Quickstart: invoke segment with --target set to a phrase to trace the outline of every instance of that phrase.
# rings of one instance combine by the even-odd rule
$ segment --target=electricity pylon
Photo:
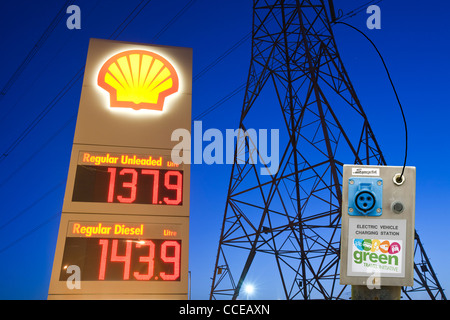
[[[385,165],[386,161],[338,53],[328,12],[323,0],[255,0],[253,6],[252,48],[250,67],[239,126],[242,136],[237,139],[235,157],[230,180],[211,289],[210,299],[230,298],[237,299],[245,280],[252,272],[259,273],[266,269],[265,278],[279,279],[282,299],[343,299],[345,287],[339,284],[340,223],[342,171],[343,163]],[[261,127],[280,128],[279,165],[277,172],[258,152],[254,135],[246,134],[248,129]]]

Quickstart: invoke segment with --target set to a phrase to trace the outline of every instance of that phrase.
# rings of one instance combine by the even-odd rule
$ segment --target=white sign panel
[[[358,276],[376,273],[384,277],[403,277],[405,274],[405,268],[406,220],[402,219],[379,219],[349,218],[349,224],[348,237],[349,241],[348,252],[348,263],[347,276]]]

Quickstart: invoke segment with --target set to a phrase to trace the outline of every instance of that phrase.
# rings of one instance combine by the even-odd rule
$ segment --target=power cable
[[[126,22],[130,17],[141,5],[145,1],[142,1],[119,26],[111,35],[111,38],[116,38],[122,33],[132,20]],[[43,144],[46,145],[58,134],[66,127],[76,118],[76,114],[75,114],[54,134]],[[4,154],[0,156],[0,162],[17,146],[24,137],[20,141],[16,140],[16,141]],[[25,165],[22,165],[14,172],[7,177],[0,185],[0,187],[16,173],[16,172]],[[77,81],[82,74],[83,70],[79,70],[73,79]],[[146,4],[139,9],[133,18],[134,19],[144,8],[149,2],[147,0]],[[178,18],[182,15],[179,13],[184,13],[187,9],[186,5],[181,11],[177,13],[176,17]],[[61,97],[49,108],[51,109],[60,99],[66,92],[64,92],[61,96],[61,92],[57,95]],[[168,26],[167,25],[157,34],[161,35],[163,34],[162,30],[167,30]],[[29,162],[29,160],[38,152],[35,152],[25,163]],[[171,19],[170,25],[177,20],[175,19]],[[50,110],[45,109],[44,111],[47,111],[41,118]],[[33,128],[37,125],[38,121],[34,124]],[[38,151],[42,150],[42,146]],[[70,83],[65,86],[69,86]],[[125,26],[122,28],[123,24]],[[74,86],[72,84],[70,87]],[[28,134],[26,132],[25,136]],[[73,83],[73,81],[70,82]]]
[[[52,142],[54,138],[58,135],[67,127],[72,123],[76,121],[77,115],[76,113],[67,121],[53,134],[42,144],[40,145],[38,149],[34,152],[17,167],[14,171],[10,170],[8,170],[9,175],[4,179],[0,181],[0,188],[1,188],[6,185],[7,180],[8,181],[15,175],[23,168],[24,168],[26,164],[31,163],[33,159],[37,154],[41,152]]]
[[[63,186],[66,180],[64,179],[54,186],[43,195],[27,207],[24,209],[7,221],[0,226],[0,230],[4,228],[11,223],[24,214],[29,210],[40,202],[56,190],[62,186]]]
[[[53,108],[79,80],[84,74],[84,66],[77,71],[77,72],[74,76],[63,88],[51,102],[47,106],[32,122],[22,133],[0,156],[0,163],[15,149],[36,126]],[[140,13],[148,4],[152,0],[142,0],[116,29],[109,38],[112,39],[116,39]],[[196,0],[191,0],[188,4],[179,11],[157,34],[154,38],[157,38],[163,34],[175,21],[179,19]]]
[[[61,211],[60,211],[55,214],[51,216],[40,224],[34,228],[12,242],[1,249],[0,250],[0,254],[15,245],[21,241],[25,239],[38,230],[43,227],[61,214]]]
[[[405,116],[402,105],[393,82],[386,64],[382,55],[374,43],[365,33],[353,26],[347,23],[340,21],[335,21],[334,24],[342,24],[347,26],[355,30],[364,36],[372,45],[375,49],[379,56],[382,62],[393,90],[397,100],[402,116],[404,124],[405,132],[405,148],[404,163],[403,168],[401,174],[397,178],[397,182],[402,182],[404,171],[406,166],[408,146],[408,137],[407,124]]]
[[[163,33],[167,31],[168,28],[173,25],[173,23],[177,21],[194,3],[197,0],[191,0],[163,27],[152,39],[152,42],[155,42]]]
[[[81,78],[84,74],[84,66],[78,70],[72,78],[59,92],[56,96],[44,109],[28,126],[20,135],[0,156],[0,163],[20,144],[37,125],[54,107]],[[111,35],[110,38],[116,39],[125,29],[137,16],[145,7],[151,0],[141,1],[127,17],[116,29]],[[141,6],[145,1],[145,3],[141,8]],[[137,10],[140,6],[140,8],[137,12]],[[122,26],[126,23],[124,27]]]
[[[11,107],[8,111],[2,113],[0,120],[0,124],[6,119],[7,119],[10,114],[19,104],[30,92],[30,88],[32,88],[38,81],[49,67],[54,60],[60,55],[63,49],[67,44],[73,42],[72,38],[76,35],[72,32],[71,32],[69,37],[65,38],[63,43],[57,51],[54,51],[55,53],[52,58],[50,58],[48,62],[37,75],[28,86],[27,94],[21,94],[15,103]],[[88,19],[91,15],[94,10],[97,6],[101,0],[97,0],[88,13],[84,13],[84,19]]]
[[[220,62],[233,51],[243,44],[244,43],[250,38],[251,38],[252,33],[250,32],[238,41],[231,47],[206,67],[199,72],[193,79],[194,82],[204,75],[205,74]]]
[[[235,89],[220,100],[195,117],[192,121],[196,121],[204,117],[208,114],[216,109],[241,91],[246,88],[246,82]]]
[[[343,14],[341,9],[338,10],[339,15],[336,19],[335,21],[341,21],[354,16],[361,12],[361,11],[366,10],[367,7],[371,5],[374,5],[379,3],[384,0],[372,0],[350,11],[345,14]]]
[[[193,78],[193,83],[200,78],[232,52],[253,36],[251,31],[242,38],[220,56],[207,66],[203,69],[195,76]],[[204,111],[198,115],[194,117],[193,121],[199,120],[211,112],[215,110],[235,95],[241,91],[245,88],[245,83],[231,92],[223,98]],[[358,7],[350,11],[345,14],[342,14],[342,10],[340,16],[335,20],[345,20],[357,14],[363,10],[368,6],[366,5],[375,4],[380,2],[383,0],[371,0],[365,4]],[[272,15],[269,19],[273,19]]]
[[[34,45],[25,58],[10,78],[0,91],[0,100],[5,96],[8,91],[26,68],[45,42],[49,37],[66,13],[66,9],[74,0],[67,0],[52,21],[38,40]]]
[[[42,117],[35,119],[32,124],[32,127],[26,130],[26,135],[18,139],[12,144],[13,148],[10,147],[8,153],[4,154],[0,156],[0,162],[14,149],[37,124],[44,117],[79,79],[83,73],[84,67],[75,74],[75,75],[57,96],[52,100],[53,104],[48,105],[46,109],[41,113]],[[58,212],[22,236],[0,250],[0,254],[20,241],[26,238],[50,222],[62,213]],[[133,18],[124,25],[124,23],[137,9],[137,7],[130,14],[119,26],[113,33],[111,37],[117,38],[143,9],[150,1],[147,1],[145,5],[139,9]],[[0,229],[2,229],[27,211],[47,196],[64,182],[61,182],[25,209],[1,226]],[[189,6],[186,6],[178,12],[176,16],[158,33],[158,37],[164,33],[181,15],[185,13],[195,0],[192,0]],[[71,123],[69,121],[52,136],[54,136],[60,133],[64,127]],[[144,1],[142,1],[138,6],[139,7]],[[124,27],[120,30],[122,24]]]
[[[42,119],[73,86],[81,77],[84,73],[84,68],[83,66],[64,87],[52,101],[29,126],[23,133],[10,147],[5,153],[0,156],[0,163],[12,151],[17,147],[17,146],[31,131]],[[0,249],[0,254],[19,242],[23,240],[46,225],[61,214],[61,211],[56,213],[37,226],[6,246]],[[2,228],[9,224],[23,214],[56,189],[61,183],[54,187],[29,206],[0,227]],[[117,32],[116,38],[122,33],[129,24],[142,10],[151,0],[148,0],[145,4],[124,27],[120,30],[123,23],[114,31],[111,37]],[[136,10],[136,7],[127,17],[125,20],[126,22]],[[137,6],[139,7],[144,1],[143,1]]]
[[[37,125],[53,108],[79,80],[84,75],[84,66],[78,70],[74,77],[70,80],[50,103],[32,122],[22,133],[0,156],[0,163],[20,144]],[[116,39],[140,13],[148,4],[151,0],[142,0],[116,29],[109,38],[112,39]],[[181,9],[154,37],[153,40],[157,39],[171,26],[193,5],[196,0],[191,0],[188,4]]]
[[[42,117],[36,121],[33,122],[30,130],[26,130],[26,135],[12,144],[13,148],[0,156],[0,162],[12,151],[39,122],[44,117],[79,79],[83,74],[84,66],[69,82],[57,96],[48,107],[51,106],[49,110],[45,110],[41,113]],[[197,80],[221,61],[238,47],[250,38],[251,32],[241,39],[223,54],[206,67],[194,77],[194,81]],[[128,15],[128,16],[111,35],[110,38],[115,39],[119,36],[144,8],[151,1],[147,1],[142,7],[140,7],[144,0]],[[246,87],[246,82],[207,109],[195,117],[193,121],[200,119],[216,109],[241,91]],[[195,0],[192,0],[184,7],[157,33],[153,39],[157,39],[183,14],[191,7]],[[17,240],[16,242],[25,238],[42,227],[61,213],[59,212]],[[41,198],[24,210],[27,210],[33,206],[43,198],[53,191],[53,189],[49,191]],[[353,12],[352,16],[357,13],[356,9],[337,19],[341,19]],[[17,218],[16,216],[0,227],[0,229]],[[14,243],[0,250],[1,253],[14,244]],[[136,12],[133,18],[129,18]],[[25,212],[23,210],[19,215],[19,216]],[[62,131],[60,129],[55,135]],[[344,24],[343,22],[334,22]],[[406,162],[406,154],[405,156],[405,164]]]
[[[152,0],[142,0],[133,10],[127,17],[116,29],[110,36],[109,39],[116,39],[141,12],[151,1]],[[142,4],[145,2],[144,6]]]
[[[81,77],[84,73],[84,67],[82,67],[75,75],[72,79],[58,94],[52,101],[25,130],[10,146],[7,150],[0,155],[0,164],[17,146],[42,119],[59,101],[73,86]],[[142,7],[143,0],[134,9],[128,16],[111,35],[109,39],[116,39],[127,27],[135,18],[147,5],[151,1],[147,1]],[[202,76],[221,61],[233,51],[251,37],[251,32],[236,43],[229,49],[210,64],[194,77],[194,82]],[[196,0],[192,0],[184,7],[157,33],[153,39],[154,40],[158,39],[173,23],[191,7]],[[240,87],[232,92],[220,101],[201,113],[196,119],[202,118],[217,108],[237,93],[236,90],[240,89],[239,91],[244,88]],[[344,17],[352,16],[361,11],[364,5],[363,5],[338,18],[344,20]],[[132,17],[133,13],[137,11],[137,13]],[[383,1],[379,0],[376,3]],[[374,1],[370,1],[369,4]]]
[[[69,91],[78,80],[83,76],[84,72],[84,67],[82,67],[62,89],[57,95],[31,123],[27,127],[20,135],[0,156],[0,163],[15,149],[28,135],[37,125]]]

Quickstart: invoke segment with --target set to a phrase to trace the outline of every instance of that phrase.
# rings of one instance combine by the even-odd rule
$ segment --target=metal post
[[[351,288],[351,299],[354,300],[400,300],[401,296],[401,286],[385,286],[378,289],[374,288],[371,289],[366,286],[362,285],[352,285]]]

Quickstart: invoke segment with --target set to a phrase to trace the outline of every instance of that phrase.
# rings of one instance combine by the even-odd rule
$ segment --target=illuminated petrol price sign
[[[145,224],[95,223],[71,222],[69,226],[68,235],[66,239],[59,278],[60,281],[66,281],[70,275],[65,270],[71,265],[76,265],[81,269],[81,281],[181,281],[181,262],[182,242],[179,229],[175,226],[165,227],[161,225]]]
[[[81,152],[75,178],[72,201],[90,202],[152,204],[159,205],[183,205],[183,170],[168,169],[166,165],[177,166],[170,161],[166,161],[164,169],[163,157],[141,156],[140,157],[120,154],[116,155],[107,154],[95,155],[85,152]]]
[[[49,299],[99,298],[104,299],[130,298],[149,299],[185,299],[188,294],[189,223],[190,167],[188,163],[176,164],[172,162],[171,153],[176,144],[172,139],[173,130],[181,128],[190,132],[191,125],[192,73],[192,49],[186,48],[148,45],[97,39],[91,39],[86,62],[62,212],[49,290]]]

